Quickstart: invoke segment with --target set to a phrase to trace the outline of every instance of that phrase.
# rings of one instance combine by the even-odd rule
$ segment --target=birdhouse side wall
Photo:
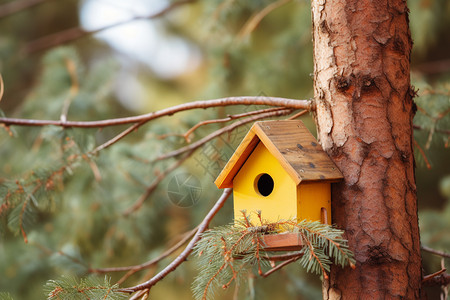
[[[331,183],[327,182],[302,182],[297,188],[298,192],[297,193],[298,209],[297,213],[298,221],[305,219],[311,221],[319,221],[323,222],[322,217],[321,211],[322,207],[326,209],[327,219],[327,223],[331,225]]]
[[[263,219],[269,222],[275,222],[284,219],[291,219],[297,217],[297,189],[296,184],[283,168],[276,158],[267,150],[262,142],[259,143],[241,168],[233,180],[234,212],[235,220],[243,218],[241,210],[246,210],[247,214],[253,213],[259,210],[261,211]],[[273,190],[266,196],[262,195],[261,192],[265,193],[269,192],[270,185],[264,186],[268,177],[260,178],[264,174],[268,174],[273,181]],[[261,225],[254,214],[250,218],[257,225]],[[259,188],[258,186],[259,178],[261,180]]]

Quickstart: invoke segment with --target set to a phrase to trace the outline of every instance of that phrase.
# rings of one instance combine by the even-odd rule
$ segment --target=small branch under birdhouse
[[[265,223],[260,214],[256,212],[256,222],[261,222],[261,226],[256,225],[248,215],[244,214],[242,219],[236,220],[235,224],[220,227],[204,232],[201,239],[195,248],[201,270],[193,285],[193,291],[196,299],[210,299],[210,292],[220,287],[225,288],[229,287],[231,283],[253,269],[262,277],[266,277],[290,263],[297,261],[309,271],[326,276],[332,260],[338,265],[354,267],[354,260],[352,252],[348,249],[347,241],[342,238],[343,232],[331,226],[318,222],[300,221],[281,221],[274,223]],[[273,251],[281,251],[286,252],[279,255],[274,255]],[[293,249],[300,250],[295,252],[287,252]],[[277,266],[275,261],[282,261]]]

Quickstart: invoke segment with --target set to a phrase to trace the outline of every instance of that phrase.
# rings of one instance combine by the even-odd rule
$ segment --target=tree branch
[[[288,118],[288,120],[294,120],[302,116],[308,112],[308,110],[303,110],[294,115]]]
[[[125,211],[123,212],[123,216],[127,216],[139,209],[145,201],[156,189],[162,180],[167,177],[168,173],[169,174],[176,169],[187,159],[191,156],[194,151],[195,150],[192,150],[189,152],[182,158],[173,163],[172,165],[157,176],[150,186],[148,186],[144,194],[129,208]]]
[[[217,213],[223,206],[225,202],[230,195],[233,189],[228,188],[223,191],[221,196],[199,226],[198,230],[190,242],[180,255],[174,260],[170,264],[151,279],[139,285],[133,287],[121,289],[117,291],[132,293],[140,290],[149,289],[177,268],[181,264],[184,262],[193,250],[193,248],[200,239],[203,232],[208,228],[209,224],[213,218]]]
[[[447,258],[450,258],[450,253],[447,253],[443,251],[436,250],[427,246],[423,245],[421,245],[421,249],[427,252],[440,256]]]
[[[231,131],[240,126],[247,123],[253,122],[260,119],[289,114],[292,110],[286,109],[284,110],[280,110],[272,112],[269,112],[254,116],[244,119],[237,121],[232,124],[222,128],[189,145],[160,156],[154,160],[162,160],[177,156],[188,151],[192,151],[197,149],[209,141],[218,136],[226,132]]]
[[[233,115],[229,115],[228,114],[226,118],[219,119],[207,120],[199,122],[183,134],[168,134],[158,137],[162,139],[163,139],[169,136],[178,136],[183,137],[186,141],[188,143],[192,142],[189,136],[195,132],[199,127],[206,125],[212,124],[223,123],[227,122],[244,117],[255,115],[267,112],[271,112],[285,109],[282,107],[274,107],[276,108],[262,109],[264,110],[253,111],[246,113],[239,114]]]
[[[278,270],[287,265],[291,263],[296,261],[297,260],[302,257],[302,255],[298,255],[295,257],[293,257],[283,262],[271,269],[264,273],[260,274],[260,276],[265,278],[266,277]]]
[[[290,0],[279,0],[271,3],[260,11],[256,13],[245,23],[243,27],[240,31],[238,35],[238,37],[241,41],[243,39],[250,34],[269,13],[278,8],[292,1]]]
[[[71,42],[86,36],[95,34],[99,32],[135,21],[140,20],[146,20],[155,19],[165,15],[174,9],[185,4],[196,2],[196,0],[181,0],[171,4],[167,7],[159,12],[155,14],[146,16],[136,16],[130,19],[103,27],[95,30],[89,31],[85,30],[80,27],[76,27],[65,30],[43,37],[31,42],[25,47],[24,52],[27,54],[38,52],[44,50],[63,44]]]
[[[190,102],[174,106],[158,111],[138,116],[94,121],[78,121],[44,120],[21,119],[13,118],[0,118],[0,123],[8,126],[12,125],[29,126],[46,126],[50,125],[64,127],[97,128],[127,124],[146,122],[165,116],[169,116],[179,112],[195,109],[202,109],[235,105],[256,105],[279,106],[294,109],[305,109],[309,111],[315,110],[315,106],[313,100],[299,100],[275,97],[246,96],[240,97],[232,97],[201,101]]]
[[[69,93],[67,97],[64,101],[60,119],[63,122],[67,120],[67,116],[69,109],[70,106],[73,100],[79,92],[79,82],[75,63],[73,60],[67,59],[65,60],[66,68],[67,70],[71,80],[71,86],[69,90]]]
[[[423,280],[423,285],[428,286],[445,286],[450,284],[450,274],[448,273],[442,273],[444,274],[437,275],[431,274],[427,276],[431,276],[433,277],[428,279],[426,275]]]
[[[436,128],[433,130],[436,132],[445,134],[450,135],[450,130],[446,129],[442,129]],[[430,130],[419,125],[413,125],[413,128],[417,130]]]
[[[42,3],[49,1],[50,0],[23,0],[21,1],[15,1],[9,2],[0,6],[0,19],[14,14]]]
[[[186,233],[182,239],[170,248],[156,258],[142,264],[132,266],[120,267],[89,269],[89,273],[109,273],[114,272],[133,271],[133,273],[152,266],[170,255],[178,249],[190,239],[194,236],[198,229],[198,225],[197,227],[190,231]]]
[[[424,159],[426,165],[428,169],[431,169],[432,168],[431,165],[428,160],[424,151],[420,145],[415,141],[417,140],[413,140],[414,147],[415,145]]]
[[[89,153],[93,154],[97,154],[100,151],[114,144],[120,140],[125,137],[132,132],[136,130],[146,122],[139,122],[141,123],[137,123],[131,126],[114,137],[113,138],[98,146],[93,150]]]

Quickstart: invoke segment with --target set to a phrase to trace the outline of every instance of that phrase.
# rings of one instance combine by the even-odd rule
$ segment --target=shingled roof
[[[340,171],[323,150],[314,137],[300,120],[279,120],[277,121],[269,121],[257,122],[253,125],[224,168],[217,178],[215,182],[218,188],[231,188],[233,185],[233,180],[238,172],[259,142],[262,142],[267,149],[280,163],[297,185],[304,181],[337,181],[343,177]]]

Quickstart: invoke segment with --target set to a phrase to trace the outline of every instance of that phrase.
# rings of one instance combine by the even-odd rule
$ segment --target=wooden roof
[[[262,142],[271,154],[277,158],[280,163],[297,185],[304,181],[337,181],[344,177],[312,135],[302,122],[298,120],[279,120],[277,121],[269,121],[257,122],[253,125],[224,168],[217,178],[215,182],[218,188],[231,188],[233,185],[233,179],[259,142]]]

